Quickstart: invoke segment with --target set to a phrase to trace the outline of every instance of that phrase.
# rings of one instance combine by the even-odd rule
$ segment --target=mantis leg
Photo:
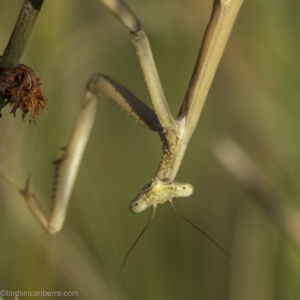
[[[27,180],[24,188],[20,187],[16,184],[0,169],[0,174],[3,178],[11,183],[23,196],[28,207],[40,224],[48,233],[53,235],[62,229],[66,216],[67,209],[71,194],[83,154],[96,118],[99,96],[104,95],[117,104],[131,116],[133,117],[136,122],[154,131],[159,131],[161,126],[154,112],[141,101],[123,87],[105,75],[99,74],[95,74],[91,78],[87,85],[83,99],[82,108],[69,143],[64,149],[64,153],[63,157],[55,162],[57,166],[56,173],[56,180],[54,188],[54,208],[51,216],[48,218],[34,196],[29,191],[29,180]]]
[[[206,30],[191,80],[184,100],[177,118],[179,120],[184,119],[184,135],[183,139],[186,144],[192,135],[197,124],[213,79],[226,45],[243,0],[214,0],[213,9],[210,20],[207,26]]]
[[[119,19],[122,24],[130,30],[132,41],[136,49],[141,66],[154,108],[161,125],[165,129],[174,131],[179,134],[179,129],[177,124],[170,111],[159,77],[147,36],[140,22],[137,17],[123,0],[99,0],[111,13]]]
[[[207,26],[206,30],[197,60],[188,89],[177,118],[178,125],[183,129],[182,137],[179,140],[175,152],[175,158],[172,170],[170,169],[169,178],[174,179],[177,173],[189,141],[197,125],[208,93],[213,79],[224,50],[240,8],[244,0],[214,0],[213,8],[210,20]]]

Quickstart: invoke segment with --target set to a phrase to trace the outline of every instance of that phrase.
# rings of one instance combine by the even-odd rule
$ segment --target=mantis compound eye
[[[132,201],[131,202],[129,208],[132,213],[139,213],[143,211],[149,207],[149,205],[146,201],[142,199],[140,195],[139,195]]]
[[[174,196],[175,198],[180,197],[186,197],[190,196],[193,192],[193,186],[191,184],[187,183],[180,182],[176,182],[176,187],[175,196]]]

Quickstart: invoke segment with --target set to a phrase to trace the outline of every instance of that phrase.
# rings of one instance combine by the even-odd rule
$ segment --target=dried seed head
[[[4,103],[4,106],[8,104],[12,107],[11,113],[16,117],[16,112],[18,108],[23,111],[22,115],[23,121],[28,112],[31,112],[31,116],[29,122],[34,121],[36,124],[35,119],[36,115],[41,115],[42,110],[45,106],[47,101],[42,95],[39,86],[42,84],[39,82],[39,78],[36,78],[33,70],[25,65],[21,64],[16,67],[0,67],[0,92],[6,99]]]

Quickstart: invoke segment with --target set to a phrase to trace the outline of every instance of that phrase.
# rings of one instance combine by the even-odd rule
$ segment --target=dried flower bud
[[[22,115],[23,121],[28,112],[31,112],[31,116],[29,122],[34,121],[35,124],[35,116],[41,114],[42,110],[45,106],[47,101],[42,95],[39,86],[41,85],[38,78],[35,77],[34,71],[25,65],[21,64],[16,67],[0,67],[0,92],[6,99],[4,103],[4,106],[8,104],[12,107],[11,113],[16,117],[16,112],[18,108],[23,111]]]

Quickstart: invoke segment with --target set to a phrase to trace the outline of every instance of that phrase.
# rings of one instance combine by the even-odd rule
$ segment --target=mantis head
[[[182,197],[186,197],[190,196],[193,192],[193,187],[191,184],[182,182],[172,182],[168,180],[154,180],[144,187],[142,192],[137,195],[131,202],[129,208],[131,212],[135,213],[139,213],[151,206],[155,206],[158,204],[162,204],[166,202],[166,201],[170,201],[174,198]]]

